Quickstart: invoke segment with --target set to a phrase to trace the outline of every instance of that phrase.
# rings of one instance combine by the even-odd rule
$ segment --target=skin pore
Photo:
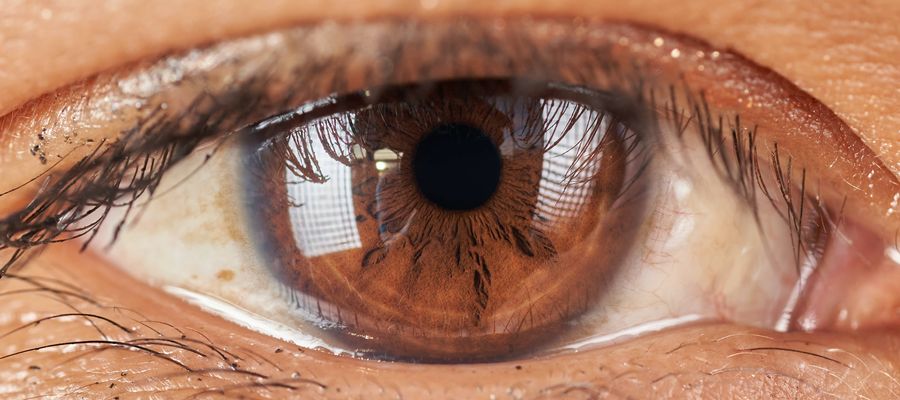
[[[128,398],[164,393],[163,397],[220,396],[274,397],[314,393],[322,397],[413,398],[506,398],[687,397],[692,398],[841,397],[894,398],[900,395],[900,334],[868,331],[865,335],[778,333],[720,324],[683,327],[571,356],[564,363],[547,359],[488,365],[426,366],[369,363],[300,350],[288,343],[241,328],[192,307],[122,273],[89,254],[78,254],[77,244],[51,247],[20,274],[74,282],[74,289],[51,280],[33,281],[4,277],[4,292],[26,290],[6,297],[0,318],[3,334],[39,316],[81,312],[96,316],[46,321],[0,339],[2,351],[71,340],[103,340],[94,323],[111,339],[132,340],[131,347],[103,347],[100,342],[29,353],[1,360],[0,391],[24,396],[49,393]],[[897,48],[899,6],[890,4],[860,6],[841,1],[812,2],[694,1],[684,5],[669,1],[597,1],[587,5],[574,1],[513,1],[485,2],[453,1],[329,3],[273,0],[266,6],[245,7],[246,1],[197,1],[187,10],[174,2],[92,1],[18,3],[0,10],[0,115],[12,112],[26,101],[102,71],[135,61],[224,39],[329,18],[375,18],[379,16],[416,16],[438,18],[454,14],[499,15],[520,14],[581,16],[642,23],[698,37],[720,48],[731,48],[792,81],[840,116],[895,174],[900,173],[898,143],[900,98],[895,92],[900,83]],[[177,359],[149,352],[144,348],[179,352]],[[58,291],[33,291],[39,284]],[[85,294],[70,297],[57,290]]]

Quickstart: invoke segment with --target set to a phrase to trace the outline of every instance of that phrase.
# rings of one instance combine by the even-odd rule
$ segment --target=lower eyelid
[[[78,252],[76,246],[58,246],[40,260],[42,275],[70,280],[64,271],[74,260],[94,266],[74,281],[87,293],[104,293],[100,307],[72,298],[69,303],[86,313],[95,313],[132,329],[126,333],[95,320],[113,341],[169,337],[193,348],[207,356],[172,347],[145,343],[150,349],[162,351],[195,371],[187,372],[181,367],[143,351],[117,350],[111,347],[69,346],[63,351],[36,352],[23,359],[0,359],[3,372],[27,371],[23,376],[46,383],[61,382],[55,373],[89,355],[93,358],[90,381],[102,383],[66,389],[69,394],[95,395],[102,392],[111,396],[144,393],[188,396],[203,390],[231,388],[228,394],[327,397],[354,396],[395,398],[497,396],[546,396],[615,394],[638,397],[671,395],[685,386],[703,385],[705,393],[739,394],[748,391],[761,396],[776,396],[784,393],[815,394],[825,392],[838,396],[857,396],[861,391],[873,395],[900,388],[892,378],[900,373],[889,360],[900,348],[886,336],[850,337],[831,335],[783,334],[719,324],[696,324],[605,348],[536,360],[480,366],[426,366],[382,365],[377,374],[360,361],[337,358],[317,352],[302,352],[278,341],[223,323],[121,273],[115,268]],[[25,325],[17,335],[46,338],[59,343],[80,333],[92,338],[98,334],[84,319],[72,318]],[[10,307],[22,307],[21,316],[32,312],[32,305],[42,305],[45,311],[64,313],[72,310],[39,293],[16,295]],[[5,279],[0,284],[5,291],[23,286]],[[81,379],[81,375],[72,371],[65,379]],[[842,384],[836,384],[832,377],[840,375]],[[14,335],[3,338],[6,342],[19,338]],[[223,352],[224,359],[207,344]],[[766,363],[777,358],[777,366]]]

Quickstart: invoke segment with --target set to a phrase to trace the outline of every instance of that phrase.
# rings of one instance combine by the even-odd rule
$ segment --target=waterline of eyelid
[[[599,345],[608,344],[621,340],[645,335],[676,327],[690,323],[699,322],[710,318],[696,314],[689,314],[684,316],[662,319],[644,323],[627,328],[614,333],[603,335],[593,337],[564,346],[558,349],[561,350],[582,351]]]
[[[807,255],[800,268],[800,274],[779,319],[774,328],[777,332],[786,332],[791,328],[791,324],[795,318],[795,313],[798,305],[802,297],[806,290],[808,284],[811,277],[818,267],[819,261],[815,256]],[[804,326],[804,328],[811,330],[813,328]]]
[[[214,314],[248,329],[279,339],[293,343],[304,348],[326,350],[335,355],[348,355],[353,356],[356,352],[328,344],[317,338],[286,326],[251,313],[220,299],[175,286],[164,286],[163,290],[172,295],[185,300],[209,313]],[[625,339],[642,336],[691,323],[700,322],[710,318],[696,314],[690,314],[684,316],[662,319],[640,324],[609,334],[592,337],[584,340],[561,347],[558,351],[583,351],[600,345],[609,344]]]
[[[256,315],[240,308],[226,301],[179,287],[175,286],[163,286],[164,291],[202,309],[207,312],[218,316],[251,330],[310,349],[320,349],[328,351],[336,355],[354,355],[353,351],[330,345],[315,337],[284,325]]]

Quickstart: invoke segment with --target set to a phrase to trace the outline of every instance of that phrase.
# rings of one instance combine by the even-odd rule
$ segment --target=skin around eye
[[[456,398],[484,392],[504,396],[510,391],[561,398],[572,393],[603,394],[607,388],[621,395],[682,397],[682,385],[702,382],[709,397],[726,397],[747,392],[777,395],[783,390],[815,398],[825,391],[850,396],[863,392],[873,399],[897,389],[891,378],[899,372],[889,362],[899,349],[891,332],[849,336],[826,334],[782,333],[725,325],[696,325],[662,332],[614,346],[576,353],[563,363],[554,358],[471,366],[419,366],[413,369],[395,365],[372,366],[360,361],[324,356],[322,352],[300,351],[278,340],[215,318],[138,281],[100,260],[93,259],[93,269],[74,276],[65,270],[73,258],[86,257],[74,248],[54,247],[32,265],[40,265],[42,273],[27,275],[36,282],[4,283],[4,292],[33,289],[6,304],[6,309],[24,317],[8,327],[26,327],[3,338],[6,343],[52,344],[75,339],[103,339],[85,318],[55,318],[33,325],[35,309],[52,315],[72,313],[47,293],[74,294],[64,298],[84,313],[99,315],[132,329],[127,333],[96,319],[108,339],[134,343],[152,351],[98,344],[75,346],[61,345],[4,359],[3,380],[17,387],[5,389],[13,396],[24,397],[30,393],[70,395],[148,396],[163,393],[174,397],[213,393],[208,396],[282,396],[395,398],[398,394],[418,398]],[[76,296],[101,291],[108,302],[87,296],[83,302]],[[79,286],[79,290],[52,281],[62,278]],[[769,378],[755,379],[743,373],[746,369]],[[844,372],[840,378],[812,371]],[[70,384],[72,378],[86,382],[75,389]],[[167,359],[174,359],[192,370],[191,372]],[[37,336],[48,338],[39,343],[31,340]],[[631,379],[615,378],[626,373]]]
[[[729,327],[718,329],[714,327],[709,329],[701,329],[691,332],[680,331],[684,336],[666,336],[673,347],[665,348],[666,340],[654,340],[649,346],[647,342],[640,342],[632,347],[621,347],[614,357],[606,358],[602,355],[593,353],[585,354],[586,359],[590,364],[580,363],[582,368],[586,365],[594,365],[602,368],[614,365],[628,365],[635,369],[635,363],[652,364],[659,367],[637,371],[625,369],[607,368],[608,375],[599,375],[589,378],[567,369],[560,370],[558,364],[543,371],[547,373],[542,375],[540,370],[531,370],[527,364],[521,369],[510,368],[516,371],[526,371],[531,381],[537,376],[547,377],[551,375],[548,371],[555,368],[557,381],[537,379],[539,383],[531,385],[524,385],[510,373],[506,378],[497,378],[497,370],[482,373],[494,378],[495,386],[487,386],[486,392],[506,393],[510,390],[527,394],[541,392],[550,397],[556,394],[579,392],[592,393],[590,389],[580,386],[566,385],[572,382],[592,382],[599,386],[607,387],[619,394],[633,393],[640,396],[646,395],[648,388],[664,396],[681,390],[683,384],[700,375],[696,371],[705,371],[709,377],[704,380],[707,395],[717,393],[721,395],[734,394],[729,387],[753,385],[755,381],[747,380],[728,380],[736,376],[733,371],[740,369],[758,371],[775,371],[788,376],[782,380],[773,377],[776,387],[794,387],[797,392],[813,395],[832,394],[863,394],[871,398],[892,393],[892,385],[889,378],[893,373],[884,361],[897,352],[893,349],[891,336],[868,336],[864,338],[857,336],[850,340],[839,337],[796,335],[782,335],[765,332],[741,331],[750,335],[732,336],[734,329]],[[108,286],[93,286],[89,282],[105,282],[101,279],[90,274],[84,274],[80,277],[88,281],[82,286],[94,291],[106,293],[115,305],[130,305],[137,309],[148,309],[143,303],[133,301],[133,293],[124,293],[118,290],[123,286],[132,287],[141,287],[140,283],[132,282],[126,285],[126,278],[107,280]],[[111,361],[101,368],[109,367],[109,371],[95,370],[96,376],[106,376],[103,387],[95,385],[79,389],[83,393],[99,393],[103,391],[114,393],[122,387],[143,384],[147,387],[146,381],[118,376],[120,371],[127,369]],[[682,348],[682,345],[696,343],[703,350],[701,354],[709,364],[705,364],[685,366],[686,357],[668,358],[674,364],[681,365],[681,371],[674,365],[666,365],[658,358],[653,358],[653,362],[635,359],[634,354],[647,354],[664,355],[673,348]],[[201,314],[183,314],[173,311],[181,309],[157,306],[157,310],[169,310],[173,312],[151,312],[146,317],[150,319],[165,320],[179,327],[197,326],[197,321],[205,320]],[[341,388],[341,383],[333,383],[355,379],[346,375],[329,377],[322,368],[316,371],[301,370],[304,377],[314,376],[322,381],[331,383],[327,389],[322,389],[327,394],[348,393],[347,390],[335,392],[335,388]],[[71,332],[76,337],[76,323],[65,322],[61,325],[48,325],[46,322],[27,331],[36,336],[59,337],[60,331]],[[48,385],[59,381],[52,379],[53,373],[41,362],[31,365],[40,369],[32,369],[27,366],[29,359],[20,359],[22,364],[16,364],[16,371],[27,370],[31,377],[45,377],[41,381]],[[466,375],[466,371],[456,369],[452,370],[440,370],[431,378],[437,378],[458,388],[466,388],[467,382],[458,377]],[[822,371],[834,371],[848,366],[840,381],[831,381],[809,370],[791,369],[797,365],[820,367]],[[387,372],[379,375],[378,383],[355,386],[363,393],[371,394],[375,389],[384,392],[384,387],[391,387],[391,374]],[[48,258],[36,264],[51,270],[47,264],[54,262],[67,265],[74,259],[88,261],[82,256],[71,254],[64,254],[58,257]],[[218,343],[225,343],[221,338],[234,334],[219,329],[216,321],[203,324],[206,332]],[[266,353],[266,357],[281,367],[295,364],[287,355],[295,356],[294,351],[283,351],[274,355]],[[276,373],[272,365],[258,366],[254,364],[246,368],[256,371],[266,371],[271,382],[280,377],[286,379],[292,375]],[[257,350],[262,348],[279,350],[278,345],[262,340],[258,342],[229,343],[232,350],[237,346],[246,345]],[[24,302],[38,307],[46,305],[45,311],[60,310],[57,306],[51,303],[45,303],[45,298],[37,297]],[[30,307],[17,308],[23,304],[16,303],[9,306],[8,311],[13,315],[26,315],[34,309]],[[812,357],[808,359],[799,354],[800,350],[829,356],[837,360],[837,363]],[[434,394],[436,387],[426,388],[419,386],[420,392],[413,387],[401,391],[414,397],[417,393],[427,393]],[[774,367],[770,364],[749,360],[738,355],[742,352],[748,354],[748,358],[756,357],[760,359],[778,360],[781,364]],[[403,375],[401,382],[413,380],[421,382],[425,380],[425,375]],[[830,80],[813,78],[800,72],[800,82],[809,77],[808,82],[825,82]],[[796,343],[808,340],[816,341],[819,347],[811,346],[804,347]],[[230,381],[217,380],[209,386],[222,385],[237,382],[236,378]],[[53,354],[45,354],[35,359],[53,362]],[[788,351],[780,352],[772,348],[780,348],[786,350],[796,350],[792,359],[786,355]],[[866,360],[867,367],[861,367],[853,356],[858,356]],[[160,305],[164,295],[158,293],[159,297],[147,301]],[[613,378],[627,372],[629,382]],[[183,382],[185,386],[195,386],[201,384],[195,380]],[[152,378],[155,374],[145,372],[134,376]],[[358,381],[371,381],[371,376],[360,375]],[[705,341],[695,339],[699,337],[715,337],[716,340]],[[242,332],[240,336],[244,338],[252,337],[252,332]],[[747,43],[765,43],[770,46],[767,40],[747,41]],[[892,144],[894,139],[889,136],[882,143]],[[848,79],[847,81],[865,83],[865,79]],[[873,132],[893,132],[889,129],[874,129]],[[876,372],[863,379],[859,374],[866,375],[865,371]],[[108,270],[108,276],[117,277],[115,270]],[[801,63],[800,71],[815,71],[814,68],[803,68]],[[252,353],[242,353],[242,357],[253,358]],[[833,89],[840,96],[847,94],[839,89]],[[53,276],[65,276],[58,271],[52,271]],[[865,103],[883,105],[887,103],[875,101]],[[803,377],[803,382],[795,386],[800,380],[791,380],[797,377]],[[9,381],[19,383],[19,378],[10,377]],[[161,374],[167,367],[154,369]],[[847,107],[855,102],[845,102],[842,107]],[[771,390],[770,386],[760,387],[761,390]],[[664,376],[672,376],[659,381],[655,379]],[[553,382],[559,383],[558,390],[554,389]],[[746,30],[734,29],[731,32],[746,32]],[[228,393],[233,394],[241,389],[232,389]],[[287,389],[283,389],[287,393],[297,393]],[[819,98],[830,99],[829,94]],[[146,360],[136,356],[135,361]],[[829,40],[816,40],[827,44]],[[686,346],[685,349],[694,349],[694,346]],[[756,59],[766,59],[765,54]],[[778,69],[778,62],[771,63]],[[890,158],[890,153],[884,153],[885,157]],[[172,382],[179,378],[167,378]],[[682,354],[679,350],[671,354]],[[48,393],[48,391],[39,391],[35,393]],[[697,23],[696,26],[710,26]],[[785,45],[786,52],[791,46]],[[444,392],[451,396],[456,393]],[[872,148],[880,148],[876,143]],[[717,368],[725,364],[725,369]],[[153,335],[148,329],[145,333]],[[176,336],[175,332],[166,332]],[[830,345],[830,351],[824,351]],[[752,16],[746,21],[753,21]],[[881,85],[889,88],[892,85]],[[93,334],[87,331],[86,336]],[[751,50],[749,54],[756,56]],[[752,335],[760,335],[765,337],[757,337]],[[715,351],[717,345],[720,352]],[[851,122],[856,119],[848,118]],[[100,264],[94,259],[93,263]],[[189,335],[192,339],[197,336]],[[696,368],[693,372],[689,368]]]
[[[189,138],[200,135],[189,130],[192,125],[188,122],[186,118],[196,118],[204,122],[204,127],[210,126],[210,117],[203,117],[204,106],[196,101],[183,101],[179,102],[184,105],[190,114],[176,114],[178,123],[189,128],[184,132],[179,132],[169,133],[170,137],[160,135],[156,136],[145,132],[145,128],[135,129],[137,137],[149,137],[158,140],[166,140],[170,141],[178,139],[186,140],[185,137]],[[221,109],[228,110],[227,104],[232,101],[235,101],[236,106],[246,108],[247,99],[255,99],[257,98],[246,94],[256,91],[260,93],[266,93],[266,96],[271,96],[270,90],[266,89],[261,90],[255,86],[257,81],[250,79],[241,86],[236,86],[232,80],[226,80],[229,86],[225,86],[226,90],[233,90],[238,87],[233,98],[223,94],[222,97],[230,100],[224,100],[220,99],[213,103],[217,107],[210,110],[215,112],[215,115],[226,115],[229,117],[222,120],[229,123],[234,114],[228,112],[222,113]],[[652,36],[654,42],[658,39],[662,41],[666,40],[658,36],[641,34],[640,30],[630,30],[627,28],[623,29],[617,25],[613,25],[610,30],[611,38],[609,41],[614,43],[619,46],[624,46],[623,51],[631,51],[632,56],[642,54],[648,47],[639,43],[641,39],[649,41]],[[144,273],[144,271],[156,271],[160,273],[152,278],[156,280],[165,283],[170,283],[170,278],[166,273],[164,268],[147,266],[142,260],[149,260],[142,254],[148,254],[149,250],[138,247],[137,248],[131,247],[127,244],[122,244],[118,247],[126,251],[117,253],[116,258],[120,259],[131,260],[126,263],[128,267],[134,269],[136,273]],[[720,289],[730,287],[727,283],[719,287],[719,292],[726,292],[728,298],[722,302],[723,307],[727,307],[725,311],[719,311],[719,314],[712,313],[713,316],[721,317],[727,314],[731,320],[739,320],[756,324],[760,322],[743,319],[747,317],[742,308],[733,301],[735,296],[739,297],[740,288],[731,288],[726,291]],[[164,234],[164,236],[173,236],[175,227],[165,221],[177,220],[183,222],[179,225],[179,229],[183,228],[188,232],[188,236],[195,236],[198,234],[190,234],[190,229],[196,229],[196,223],[192,223],[184,218],[162,218],[164,219],[155,218],[153,213],[144,213],[143,218],[150,221],[151,226],[156,226],[155,230]],[[748,155],[735,155],[736,159],[722,159],[718,161],[719,165],[715,165],[711,168],[715,169],[718,168],[721,173],[729,174],[732,168],[744,168],[748,165],[752,167],[750,170],[742,172],[741,177],[734,177],[731,179],[746,179],[746,175],[755,178],[760,173],[755,171],[752,166],[757,165],[755,161],[750,163],[740,164],[741,157],[756,157],[754,154],[755,149],[750,149]],[[165,262],[169,267],[167,268],[183,269],[189,272],[195,272],[199,273],[202,271],[208,272],[216,268],[212,260],[218,258],[206,252],[204,257],[208,262],[202,265],[198,264],[195,268],[184,268],[185,263],[173,259]],[[175,113],[174,109],[178,103],[174,100],[179,100],[184,90],[194,85],[181,83],[183,84],[174,87],[178,88],[174,93],[175,97],[171,94],[163,92],[162,97],[163,100],[157,99],[148,100],[149,103],[158,102],[167,106],[163,110]],[[802,205],[805,200],[802,192],[799,200],[794,199],[791,193],[793,186],[787,183],[786,189],[779,189],[785,194],[789,196],[785,200],[789,202],[787,213],[793,215],[795,208],[798,204]],[[263,131],[268,130],[272,130],[279,125],[286,122],[290,124],[290,118],[277,117],[273,119],[274,122],[265,121],[258,124]],[[396,76],[387,78],[388,81],[393,80],[401,82],[410,78],[404,74],[408,73],[404,63],[399,62],[403,58],[398,58],[395,67],[397,71],[401,71]],[[209,94],[211,89],[219,86],[213,84],[209,77],[216,74],[208,73],[205,75],[200,75],[196,80],[203,83],[204,94]],[[677,110],[675,107],[676,102],[675,97],[682,96],[687,99],[683,100],[690,104],[690,97],[688,93],[683,94],[671,94],[673,103],[671,103],[672,110],[672,115],[676,115],[672,120],[676,122],[676,126],[680,128],[682,124],[677,122]],[[787,179],[791,179],[793,171],[788,168],[787,175],[780,168],[782,167],[778,153],[773,153],[775,157],[774,162],[779,168],[779,174],[775,177],[782,180]],[[173,254],[184,254],[183,259],[197,259],[193,255],[199,254],[202,250],[203,246],[194,246],[193,248],[178,252],[173,252]],[[134,140],[126,136],[121,141],[126,144],[122,146],[124,152],[130,148],[141,148],[141,146],[151,148],[156,145],[152,142],[145,143],[140,146],[129,144],[129,140]],[[269,69],[265,75],[267,78],[266,83],[277,87],[279,80],[273,78],[278,76],[276,70]],[[781,140],[784,142],[791,143],[792,136],[786,136],[784,132],[780,132],[781,136],[773,135],[769,135],[767,139],[771,141]],[[365,129],[367,122],[371,120],[380,122],[384,120],[384,116],[377,116],[374,118],[364,118],[360,121],[354,122]],[[122,159],[129,160],[134,159],[141,162],[144,156],[139,153],[135,155],[126,152],[124,156],[118,156],[118,159]],[[711,98],[723,100],[729,99],[727,93],[709,91]],[[688,45],[690,43],[679,43],[672,39],[667,39],[675,43],[671,45],[684,49],[684,51],[694,51]],[[236,60],[223,65],[225,65],[226,70],[235,69],[240,70],[239,66],[242,65]],[[147,245],[151,243],[146,236],[140,239],[127,241],[126,243],[131,243]],[[734,65],[739,65],[739,59],[727,59],[727,56],[717,55],[713,59],[723,58],[724,62],[732,63]],[[161,157],[171,157],[171,154],[185,153],[181,150],[165,150]],[[181,196],[177,193],[172,193],[171,189],[164,186],[162,192],[167,194],[162,196],[175,196],[174,198]],[[697,111],[701,113],[693,117],[699,120],[708,121],[710,117],[707,113],[702,115],[703,111]],[[546,64],[541,64],[541,68],[531,72],[532,73],[538,72],[546,74],[553,70],[546,68]],[[619,77],[625,76],[622,70],[616,69],[614,66],[608,65],[609,69]],[[169,60],[162,63],[163,68],[170,68],[171,65],[178,65],[178,61],[174,60]],[[260,278],[250,272],[250,286],[256,285]],[[771,306],[767,303],[757,305],[761,313],[765,313]],[[119,234],[119,225],[112,225],[113,230],[110,234],[110,238],[114,237]],[[775,252],[770,252],[770,257],[774,259],[788,259],[790,255],[777,256]],[[176,178],[176,182],[178,182],[186,187],[191,187],[190,182],[181,178]],[[285,101],[293,101],[293,97],[286,97],[275,102],[272,104],[286,104]],[[169,126],[164,118],[161,123],[154,121],[155,126],[161,126],[169,130]],[[414,149],[404,149],[398,145],[399,153],[406,153],[415,154]],[[165,237],[163,237],[163,242],[155,244],[157,247],[168,248],[172,247],[165,242]],[[154,200],[153,204],[168,204],[165,197]],[[64,177],[59,184],[63,187],[78,187],[78,185],[70,186]],[[76,225],[73,230],[67,232],[77,234],[85,230]],[[700,285],[700,287],[705,289],[710,293],[715,293],[714,286],[706,286]],[[237,48],[247,48],[253,51],[257,51],[255,46],[247,46],[244,44],[239,44]],[[662,48],[653,42],[651,49],[657,49],[661,48],[661,51],[670,53],[667,48]],[[328,290],[322,290],[322,292],[329,293],[338,293],[342,290],[340,288],[336,289],[333,288]],[[204,157],[200,157],[200,161],[197,165],[203,166],[201,164],[215,158]],[[622,44],[621,38],[623,33],[630,34],[628,41]],[[310,169],[309,167],[302,165],[295,165],[295,169],[299,171]],[[782,304],[781,295],[776,295],[774,299],[774,304]],[[107,164],[98,164],[105,167],[102,168],[103,171],[116,171],[118,169],[106,167]],[[805,246],[805,241],[801,238],[797,238],[796,246]],[[642,74],[641,77],[646,78],[650,76],[646,74],[647,69],[639,69],[638,72]],[[268,100],[249,100],[260,105],[267,104]],[[703,103],[702,108],[708,113],[708,109],[712,103]],[[776,277],[774,281],[790,281],[790,278]],[[439,76],[450,72],[442,72],[440,70],[430,72]],[[148,173],[144,170],[139,170],[142,177],[148,175],[153,176],[152,173]],[[615,104],[616,101],[621,102],[625,99],[613,97],[611,104]],[[736,135],[745,135],[744,131],[736,127]],[[239,250],[234,253],[238,256],[233,259],[239,259],[244,252]],[[191,167],[189,162],[188,175],[196,172],[193,167]],[[270,66],[273,62],[277,64],[278,58],[268,63],[260,64],[255,64]],[[742,145],[743,141],[738,142],[740,136],[733,138],[737,145]],[[332,153],[343,154],[350,154],[345,151],[335,151],[332,148]],[[803,162],[804,158],[801,158],[804,153],[797,153],[799,162]],[[424,63],[422,58],[415,58],[417,65]],[[791,271],[789,268],[773,268],[773,270]],[[102,178],[98,183],[101,187],[105,187],[105,182]],[[748,190],[749,188],[742,186],[734,188],[738,190]],[[752,266],[753,257],[744,257],[752,262],[746,266]],[[372,76],[372,70],[367,73],[362,73],[363,76]],[[408,118],[399,118],[405,121],[409,120],[416,123],[416,120]],[[77,199],[80,192],[74,192],[72,197]],[[190,201],[189,204],[203,204],[202,202],[196,201]],[[701,131],[701,138],[706,136],[708,131]],[[287,70],[292,72],[296,71],[298,67],[293,67]],[[601,78],[595,78],[599,84],[605,81]],[[715,142],[707,142],[705,146],[716,145]],[[737,224],[747,226],[751,225],[751,220],[746,223]],[[288,90],[286,93],[290,93],[291,96],[295,95],[295,91]],[[94,183],[88,183],[86,187],[90,188],[94,187]],[[815,215],[810,208],[806,215]],[[718,276],[713,273],[706,278],[714,278]],[[156,158],[151,158],[149,162],[151,164],[155,163]],[[74,218],[69,212],[64,218]],[[788,243],[788,241],[784,241],[776,240],[775,243]],[[283,220],[285,218],[270,218],[276,221]],[[262,176],[273,175],[269,173],[257,174]],[[23,237],[35,237],[38,235],[30,234]],[[387,229],[387,232],[398,231],[397,229]],[[477,73],[476,71],[465,71],[462,73]],[[391,136],[385,136],[384,140],[391,140]],[[697,82],[701,83],[705,82],[702,78],[693,83]],[[207,282],[216,282],[216,279],[208,279]],[[272,302],[261,301],[262,304],[271,304]],[[193,56],[188,60],[193,63],[195,58]],[[119,150],[113,150],[112,154],[118,154]],[[664,61],[662,65],[667,66],[669,61]],[[85,180],[77,175],[74,179]],[[653,92],[650,92],[649,98],[653,99]],[[82,189],[82,191],[86,190],[89,192],[96,189]],[[666,232],[662,232],[663,237],[668,237]],[[244,301],[237,301],[235,302],[244,305]],[[299,54],[308,54],[308,52],[296,52]],[[85,219],[90,219],[89,215],[85,214]],[[266,143],[266,146],[271,147],[272,143]],[[131,170],[131,167],[125,167],[126,171]],[[55,221],[60,221],[61,219],[53,217]],[[623,64],[630,65],[634,63],[627,62]],[[528,70],[519,70],[524,72],[519,73],[527,73]],[[767,250],[773,250],[771,244]],[[709,311],[701,308],[702,311],[708,313]],[[34,202],[34,204],[44,204],[41,202]],[[331,101],[324,101],[323,104],[327,104]],[[316,281],[313,279],[303,280],[306,281]],[[371,35],[360,35],[363,37],[368,37]],[[748,138],[756,138],[756,136],[748,136]],[[100,178],[107,176],[105,172]],[[254,206],[258,206],[258,202],[254,202]],[[368,336],[372,332],[368,332],[364,335]],[[434,32],[427,30],[423,30],[423,32]],[[244,76],[254,76],[245,73]],[[717,195],[715,197],[725,197],[722,195]],[[248,292],[245,290],[235,293]],[[475,124],[471,120],[468,124]],[[305,109],[305,106],[301,106],[300,109]],[[682,132],[678,135],[687,135]],[[497,63],[501,65],[508,64],[504,63]],[[740,124],[736,119],[735,124]],[[352,72],[349,76],[355,76]],[[486,121],[495,119],[483,119]],[[145,165],[149,161],[143,161]],[[748,288],[752,288],[752,286],[744,286]],[[306,31],[300,30],[301,34]],[[466,122],[461,120],[455,122]],[[168,147],[161,147],[164,149],[168,149]],[[273,207],[262,207],[265,209]],[[100,214],[108,216],[111,214]],[[254,43],[252,40],[247,43]],[[269,82],[276,82],[274,85]],[[241,274],[242,277],[248,274]],[[379,73],[377,69],[374,73]],[[693,81],[683,81],[686,83]],[[166,88],[166,86],[161,86],[161,88]],[[413,139],[413,143],[418,142]],[[688,159],[697,157],[687,157]],[[163,221],[162,223],[153,221]],[[759,97],[750,97],[754,99]],[[214,128],[209,131],[215,131]],[[768,218],[762,218],[764,221]],[[799,224],[803,221],[797,221]],[[682,314],[676,314],[677,317]],[[386,31],[390,31],[389,27]],[[736,182],[735,186],[740,182]],[[758,214],[756,218],[760,218]],[[217,251],[221,252],[221,248]],[[637,289],[640,290],[640,285]],[[661,292],[656,295],[661,295]],[[225,94],[230,93],[226,91]],[[466,113],[459,113],[462,115]],[[785,152],[788,150],[781,150]],[[241,294],[240,296],[247,296]],[[265,89],[267,86],[263,86]],[[801,211],[799,214],[803,214]],[[260,108],[265,109],[265,107]],[[178,147],[173,148],[178,149]]]

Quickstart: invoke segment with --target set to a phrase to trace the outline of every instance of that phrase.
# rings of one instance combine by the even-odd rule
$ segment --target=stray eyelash
[[[0,251],[11,249],[12,254],[0,270],[0,276],[15,265],[23,264],[29,251],[48,244],[84,238],[83,250],[89,245],[113,208],[125,208],[125,214],[116,224],[113,242],[133,211],[138,199],[146,195],[152,200],[165,173],[203,144],[224,136],[276,134],[272,119],[261,119],[274,111],[296,108],[297,100],[292,93],[274,98],[267,92],[267,73],[260,73],[215,95],[204,92],[178,113],[158,110],[135,124],[116,141],[96,143],[93,151],[59,176],[45,175],[42,187],[29,204],[0,221]],[[794,235],[798,265],[802,254],[815,246],[807,244],[804,222],[809,196],[806,186],[806,169],[796,169],[791,159],[783,160],[776,146],[767,159],[760,157],[757,146],[757,130],[743,127],[740,116],[713,115],[703,93],[694,96],[689,89],[670,84],[665,90],[653,88],[644,81],[639,68],[608,63],[598,66],[613,76],[617,70],[624,77],[625,86],[608,89],[619,101],[604,105],[612,108],[613,114],[630,112],[640,115],[639,126],[633,127],[639,136],[671,124],[681,139],[688,130],[695,130],[703,142],[713,166],[722,178],[742,197],[746,199],[755,215],[758,209],[756,192],[759,188],[777,208],[786,210],[782,216],[788,223]],[[762,160],[771,165],[776,187],[766,180]],[[334,88],[340,88],[338,72],[330,78]],[[795,195],[795,176],[799,176],[801,195]],[[262,122],[236,129],[248,121],[262,120]],[[688,105],[679,106],[678,98],[688,98]],[[377,76],[379,72],[372,70],[364,76]],[[823,205],[815,203],[815,208],[824,209]]]

